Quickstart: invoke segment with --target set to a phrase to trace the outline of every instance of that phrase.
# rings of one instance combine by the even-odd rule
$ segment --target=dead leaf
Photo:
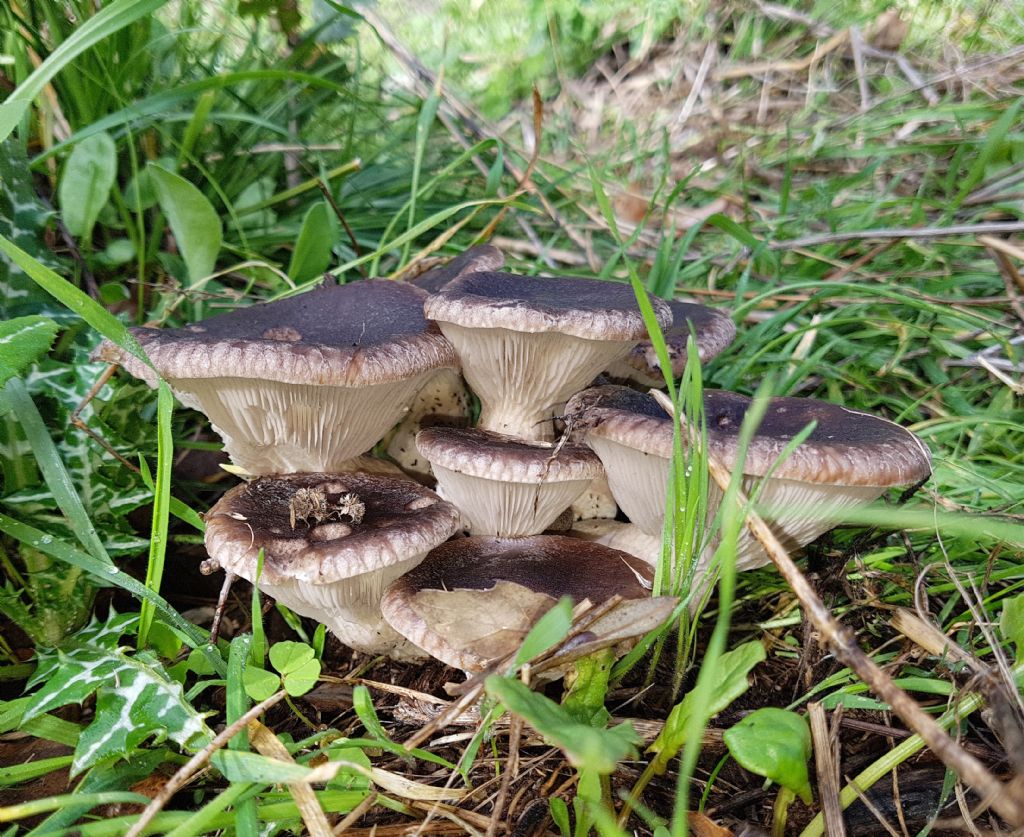
[[[867,34],[869,43],[877,49],[893,52],[899,49],[909,30],[909,23],[901,17],[900,12],[895,9],[889,9],[880,15],[876,19],[868,28]]]
[[[509,581],[498,581],[491,590],[422,590],[413,597],[412,607],[429,627],[430,633],[442,637],[464,657],[477,661],[481,669],[487,662],[514,652],[535,622],[557,602],[553,598]]]

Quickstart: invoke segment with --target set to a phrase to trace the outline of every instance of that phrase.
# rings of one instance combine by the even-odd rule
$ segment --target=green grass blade
[[[104,547],[39,411],[20,378],[12,378],[6,384],[4,392],[35,456],[46,484],[73,531],[84,548],[95,558],[106,566],[113,566],[112,560]]]
[[[8,240],[0,234],[0,251],[7,256],[44,290],[80,317],[101,334],[147,364],[151,366],[143,350],[124,324],[97,302]]]
[[[33,101],[50,81],[84,51],[137,20],[153,13],[167,2],[167,0],[115,0],[86,21],[55,49],[0,107],[0,142],[6,139],[17,126]]]
[[[155,482],[149,557],[145,585],[156,593],[160,590],[165,562],[169,520],[170,481],[173,458],[173,439],[171,431],[171,415],[173,407],[173,398],[169,386],[161,380],[158,386],[157,419],[157,469]],[[137,641],[139,649],[146,646],[155,611],[153,603],[145,599],[141,606]]]

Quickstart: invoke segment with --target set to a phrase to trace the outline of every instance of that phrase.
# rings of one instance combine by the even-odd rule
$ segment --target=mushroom
[[[758,498],[763,514],[787,548],[799,549],[833,527],[846,509],[874,501],[889,488],[912,486],[930,475],[930,455],[924,443],[912,433],[888,420],[814,399],[772,398],[743,460],[744,488],[749,494],[761,478],[767,477]],[[648,535],[660,536],[664,520],[665,500],[672,453],[673,422],[652,397],[621,386],[604,386],[581,392],[565,407],[583,437],[602,460],[614,496],[629,519]],[[753,399],[725,391],[704,390],[704,405],[708,448],[728,470],[737,468],[739,430]],[[745,530],[740,537],[736,566],[742,570],[764,565],[769,560],[760,546]],[[788,443],[813,421],[817,423],[812,433],[785,460],[778,461]],[[708,495],[708,521],[712,519],[722,496],[714,486]],[[710,545],[704,559],[710,561]]]
[[[599,459],[588,448],[572,445],[557,446],[546,442],[530,442],[480,429],[443,427],[423,429],[416,437],[417,448],[430,463],[438,483],[438,493],[457,506],[469,521],[471,534],[504,537],[536,535],[547,529],[602,471]]]
[[[692,332],[698,349],[699,360],[704,363],[719,355],[734,339],[736,331],[735,324],[728,315],[709,307],[694,303],[673,300],[668,302],[673,316],[673,323],[663,334],[671,365],[672,376],[677,379],[683,375],[687,361],[687,343]],[[625,358],[609,366],[605,371],[610,378],[621,381],[634,383],[643,387],[665,387],[665,381],[658,358],[651,341],[648,337],[636,345]]]
[[[428,489],[410,480],[355,473],[334,474],[314,473],[259,478],[229,490],[206,515],[205,544],[212,559],[224,569],[257,584],[261,590],[299,614],[321,621],[351,648],[371,653],[385,653],[400,659],[416,659],[417,653],[382,620],[379,603],[384,589],[398,576],[416,566],[432,549],[453,535],[459,528],[459,511]],[[256,580],[258,555],[264,553],[263,571]]]
[[[647,332],[631,286],[591,279],[563,277],[527,277],[495,272],[477,272],[461,276],[427,299],[425,310],[457,348],[467,383],[481,400],[480,428],[531,440],[551,440],[554,435],[552,419],[565,401],[615,360],[622,358]],[[671,323],[671,313],[665,302],[651,297],[651,303],[662,328]]]
[[[670,597],[650,598],[651,572],[645,564],[619,551],[564,536],[537,536],[513,539],[474,537],[453,540],[433,550],[424,562],[389,586],[380,605],[385,617],[394,629],[432,656],[453,667],[472,673],[515,652],[532,625],[563,596],[571,596],[576,603],[588,601],[597,607],[615,597],[642,601],[636,613],[644,616],[615,622],[615,630],[603,631],[596,623],[588,626],[591,635],[580,638],[592,650],[611,645],[622,651],[635,639],[667,619],[678,600]]]
[[[498,248],[490,243],[469,248],[443,265],[435,267],[412,279],[412,284],[430,293],[437,293],[449,282],[468,273],[500,270],[504,263],[504,256]]]
[[[158,372],[166,379],[182,403],[206,413],[234,463],[250,474],[349,470],[350,460],[372,447],[399,420],[416,391],[440,368],[458,368],[458,360],[451,345],[423,315],[425,292],[408,284],[372,279],[341,286],[326,284],[303,294],[242,309],[179,329],[132,328]],[[100,358],[122,364],[129,372],[155,386],[155,376],[150,368],[106,340],[97,351]]]

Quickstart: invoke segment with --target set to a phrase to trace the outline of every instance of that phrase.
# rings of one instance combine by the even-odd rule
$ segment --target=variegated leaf
[[[42,684],[25,716],[26,720],[72,703],[79,703],[96,693],[95,718],[83,731],[76,748],[72,768],[73,775],[111,756],[126,756],[143,742],[151,738],[158,742],[169,739],[185,749],[198,748],[209,739],[211,732],[204,719],[185,698],[181,685],[170,678],[155,655],[150,652],[133,652],[117,645],[122,635],[134,626],[135,618],[115,614],[104,624],[96,620],[56,650],[40,653],[38,670],[30,683]]]

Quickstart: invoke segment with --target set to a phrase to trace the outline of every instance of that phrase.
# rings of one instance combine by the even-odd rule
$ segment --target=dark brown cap
[[[263,579],[271,583],[295,579],[315,586],[364,574],[423,555],[458,531],[458,510],[415,481],[367,474],[348,473],[340,474],[297,474],[259,478],[229,490],[207,514],[205,539],[209,554],[224,568],[252,581],[260,549],[264,551]]]
[[[472,328],[498,328],[531,333],[552,331],[592,340],[631,341],[643,339],[646,330],[632,287],[622,283],[594,279],[559,276],[528,277],[501,272],[479,272],[462,276],[428,299],[425,309],[428,318]],[[671,322],[671,313],[666,303],[654,297],[649,297],[660,325],[665,329]]]
[[[437,427],[424,428],[417,436],[416,444],[422,454],[433,464],[467,475],[495,481],[535,483],[593,479],[602,473],[600,461],[590,449],[579,445],[567,444],[556,450],[555,444],[549,442],[529,441],[476,428]]]
[[[310,385],[359,386],[406,379],[435,368],[459,366],[452,346],[423,315],[425,292],[406,283],[370,279],[343,285],[324,284],[304,294],[248,307],[180,328],[160,329],[143,327],[131,329],[160,374],[169,379],[237,377]],[[153,384],[151,369],[106,340],[97,351],[100,359],[121,363],[131,373]]]
[[[700,362],[707,362],[722,352],[734,339],[736,330],[735,325],[729,316],[721,311],[698,304],[672,300],[668,302],[673,316],[673,324],[663,332],[673,377],[678,378],[683,374],[687,361],[687,342],[692,333],[695,339]],[[664,380],[653,344],[649,338],[638,343],[624,359],[608,369],[607,374],[613,378],[630,380],[645,386],[664,386]]]
[[[823,484],[889,487],[913,485],[931,474],[930,454],[924,443],[911,432],[888,420],[814,399],[782,397],[772,398],[752,440],[742,467],[745,475],[764,476],[774,466],[788,443],[813,421],[817,424],[808,438],[771,472],[774,477]],[[619,386],[594,387],[575,396],[565,410],[579,428],[643,452],[668,459],[672,457],[672,421],[652,396]],[[737,465],[739,432],[752,399],[743,395],[717,390],[704,390],[704,406],[709,448],[729,470]]]
[[[416,447],[431,464],[440,494],[457,506],[467,519],[472,534],[499,537],[518,537],[539,534],[549,527],[603,472],[600,460],[590,449],[581,446],[563,445],[559,450],[554,443],[529,442],[513,437],[477,429],[445,427],[430,427],[417,434]]]
[[[588,542],[560,536],[539,536],[527,538],[505,539],[473,537],[453,540],[435,549],[424,562],[392,584],[380,604],[385,617],[393,628],[440,661],[465,670],[479,670],[493,660],[514,652],[531,626],[563,596],[600,605],[615,596],[625,599],[649,599],[652,582],[651,568],[641,561],[622,552]]]
[[[432,294],[437,292],[454,279],[469,273],[500,270],[504,263],[504,256],[498,248],[490,244],[471,247],[445,264],[431,269],[411,280],[414,285]]]

